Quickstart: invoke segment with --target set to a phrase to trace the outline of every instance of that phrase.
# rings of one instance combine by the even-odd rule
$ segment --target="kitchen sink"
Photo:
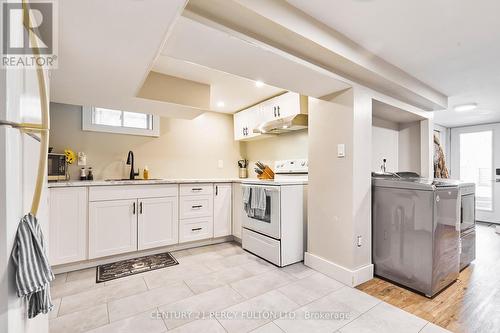
[[[131,179],[125,178],[127,179],[105,179],[105,181],[110,181],[108,182],[117,181],[146,181],[163,180],[158,178],[141,179]]]

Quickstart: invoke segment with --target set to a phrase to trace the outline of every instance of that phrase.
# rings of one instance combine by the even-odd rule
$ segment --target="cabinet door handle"
[[[218,185],[216,185],[216,189],[215,194],[217,197],[218,193]]]
[[[277,110],[278,117],[280,117],[280,108],[278,105]]]
[[[192,209],[198,209],[204,207],[201,205],[194,205],[193,204]]]
[[[137,214],[136,213],[136,204],[134,201],[133,206],[133,215]]]
[[[192,228],[192,231],[199,231],[203,229],[200,227],[196,228]]]
[[[143,204],[144,203],[140,202],[139,207],[139,213],[142,214],[143,214]]]

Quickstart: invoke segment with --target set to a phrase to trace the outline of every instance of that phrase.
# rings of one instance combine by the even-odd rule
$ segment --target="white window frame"
[[[111,126],[105,125],[94,124],[92,121],[92,114],[96,107],[88,106],[82,106],[82,130],[85,131],[101,132],[108,133],[119,134],[134,135],[143,136],[160,137],[160,117],[156,115],[152,115],[152,129],[144,129],[128,127]],[[116,111],[122,111],[121,109]]]

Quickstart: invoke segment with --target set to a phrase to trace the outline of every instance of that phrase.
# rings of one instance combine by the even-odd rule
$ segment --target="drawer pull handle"
[[[192,191],[200,191],[203,189],[201,188],[192,188]]]
[[[192,228],[192,231],[199,231],[203,229],[200,227],[196,228]]]
[[[201,205],[196,205],[192,206],[192,209],[198,209],[204,207]]]

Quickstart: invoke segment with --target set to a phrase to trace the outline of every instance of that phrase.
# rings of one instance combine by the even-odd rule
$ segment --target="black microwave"
[[[66,156],[63,154],[48,153],[48,158],[47,164],[48,174],[48,181],[62,181],[66,180],[66,175],[67,167]]]

